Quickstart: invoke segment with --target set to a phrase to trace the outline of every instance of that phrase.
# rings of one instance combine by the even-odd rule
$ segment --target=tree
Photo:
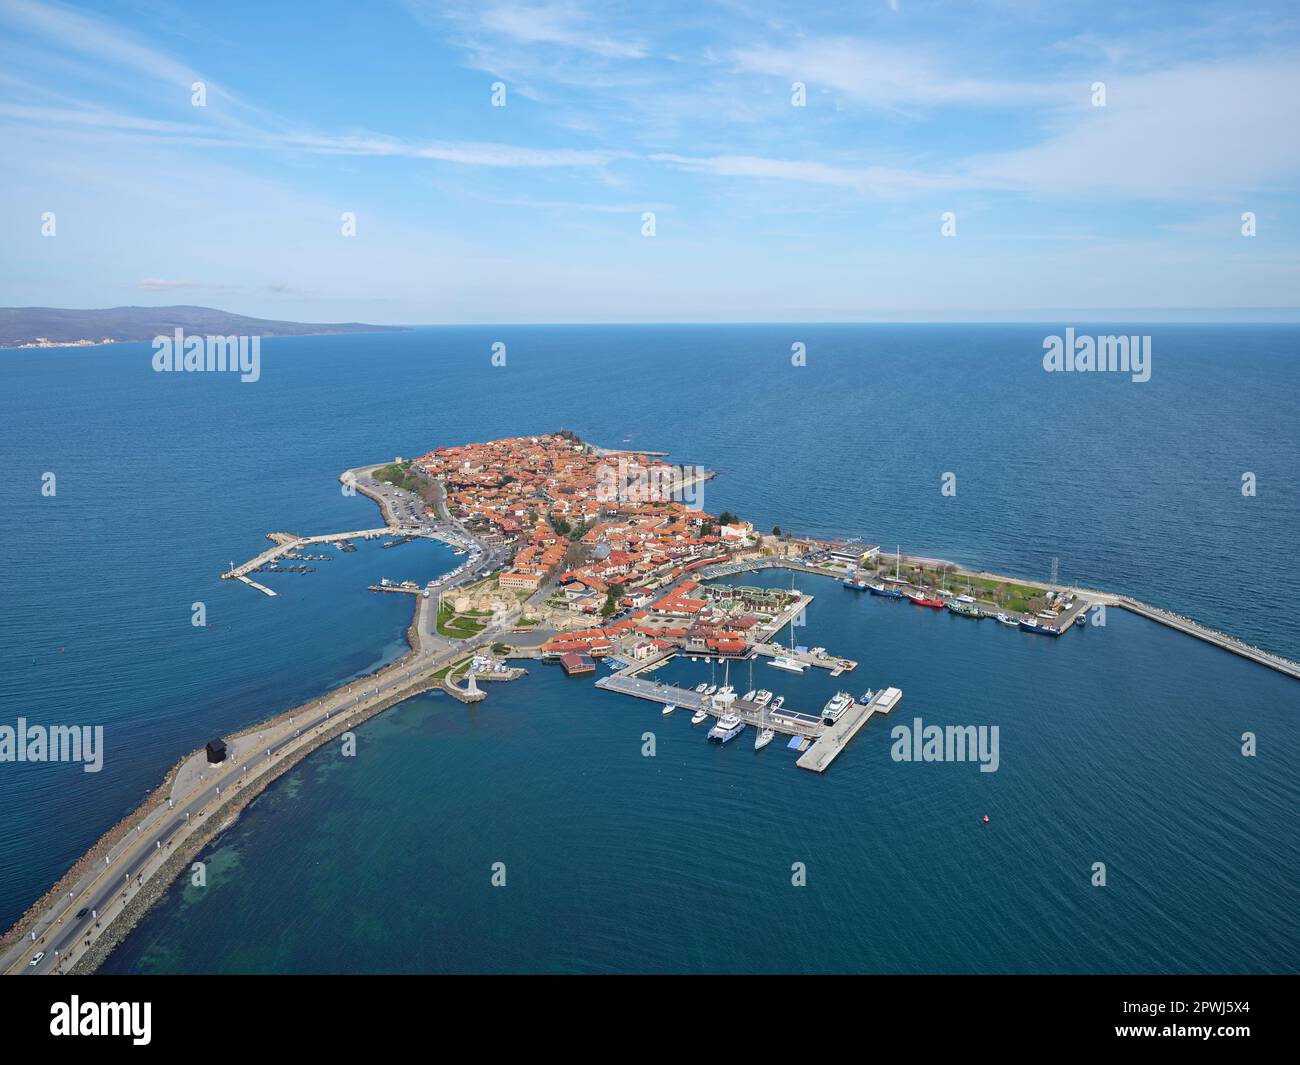
[[[782,531],[779,525],[773,527],[772,531],[772,535],[776,537],[780,537],[782,535]]]
[[[737,524],[738,518],[729,511],[724,510],[719,517],[719,524],[724,525]]]
[[[621,583],[610,585],[605,603],[603,605],[601,611],[602,616],[608,617],[616,612],[618,608],[618,603],[624,593],[624,585]]]

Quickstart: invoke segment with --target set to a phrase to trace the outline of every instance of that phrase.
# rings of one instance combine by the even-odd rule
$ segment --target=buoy
[[[983,821],[984,825],[989,823],[989,818],[987,814],[983,816]]]

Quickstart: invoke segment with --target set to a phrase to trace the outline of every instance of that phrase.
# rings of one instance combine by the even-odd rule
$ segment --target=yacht
[[[764,689],[760,689],[754,695],[753,701],[760,706],[765,706],[771,703],[773,697],[771,692]]]
[[[668,704],[663,707],[661,712],[664,717],[671,715],[676,709],[676,704]]]
[[[697,725],[703,723],[709,715],[705,709],[698,709],[693,715],[691,719],[691,725]]]
[[[755,747],[756,751],[761,750],[770,743],[774,736],[774,730],[770,728],[763,728],[756,734]]]
[[[701,683],[694,688],[695,692],[703,695],[708,687],[706,683]]]
[[[756,701],[756,694],[755,690],[750,690],[743,696],[744,700],[748,702],[752,702]]]
[[[704,690],[703,694],[707,696],[711,696],[715,694],[718,690],[716,685],[710,685]]]
[[[822,714],[823,720],[836,721],[853,703],[852,696],[845,692],[839,692],[829,700],[823,708]]]
[[[745,727],[744,721],[737,715],[733,713],[727,713],[710,730],[708,734],[709,741],[724,744],[735,738]]]
[[[791,656],[782,654],[777,656],[768,662],[769,665],[779,669],[801,674],[808,668],[808,664],[800,661]]]
[[[770,705],[770,709],[774,711],[780,710],[784,704],[784,696],[777,696]]]

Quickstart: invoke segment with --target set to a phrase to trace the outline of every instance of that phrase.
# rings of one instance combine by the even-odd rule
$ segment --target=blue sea
[[[374,504],[339,492],[341,469],[455,443],[568,428],[603,446],[648,448],[716,470],[703,505],[790,530],[844,536],[1044,580],[1056,558],[1061,580],[1132,594],[1300,658],[1297,457],[1300,453],[1300,328],[1280,325],[1039,325],[472,327],[263,341],[261,378],[152,373],[148,345],[1,353],[0,442],[8,475],[0,481],[0,723],[103,724],[105,769],[0,763],[0,923],[8,924],[190,749],[296,704],[402,653],[410,601],[365,591],[379,576],[425,580],[454,563],[440,545],[368,546],[299,575],[269,575],[276,599],[217,578],[226,565],[260,552],[269,531],[318,532],[377,526]],[[362,726],[355,760],[324,747],[267,791],[206,853],[208,887],[178,883],[108,962],[110,972],[854,971],[921,972],[1296,971],[1300,945],[1300,684],[1116,609],[1104,626],[1052,640],[857,594],[824,577],[798,576],[815,599],[798,639],[860,660],[852,675],[796,677],[756,664],[754,682],[813,712],[837,688],[902,687],[905,698],[889,719],[874,718],[824,777],[801,771],[780,742],[754,753],[751,733],[719,750],[688,722],[540,664],[472,709],[436,694],[413,699]],[[1152,378],[1043,372],[1042,340],[1070,326],[1095,333],[1152,334]],[[890,729],[914,722],[1000,727],[1000,767],[893,761]],[[662,677],[697,684],[712,667],[678,660]],[[808,366],[790,366],[794,342],[806,344]],[[507,365],[491,365],[493,342],[507,344]],[[1257,756],[1241,754],[1244,732],[1256,734]],[[41,495],[43,474],[56,475],[57,495]]]

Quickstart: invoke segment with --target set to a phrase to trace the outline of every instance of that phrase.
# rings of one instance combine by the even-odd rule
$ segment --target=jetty
[[[891,687],[875,693],[866,704],[854,701],[831,725],[825,727],[815,742],[796,762],[797,767],[820,773],[824,772],[847,745],[875,713],[888,713],[901,701],[902,690]]]

